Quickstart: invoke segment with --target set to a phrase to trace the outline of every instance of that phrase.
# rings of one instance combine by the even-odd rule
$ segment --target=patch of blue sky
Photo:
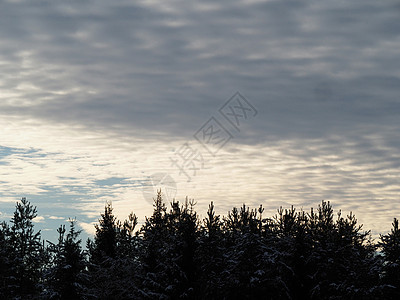
[[[70,218],[85,223],[90,223],[99,220],[101,211],[97,217],[88,217],[86,212],[82,211],[81,203],[87,201],[89,202],[109,196],[112,192],[111,187],[120,186],[135,188],[145,186],[150,184],[147,179],[139,180],[132,180],[128,178],[118,177],[112,177],[102,180],[97,180],[87,186],[72,184],[58,186],[46,185],[41,185],[40,188],[43,191],[38,194],[21,194],[11,191],[6,195],[0,193],[0,212],[3,212],[0,216],[0,221],[9,221],[15,209],[15,203],[25,196],[33,205],[37,207],[39,222],[35,222],[35,226],[36,230],[41,230],[42,238],[53,242],[57,242],[57,229],[62,223],[68,225],[66,221]],[[83,230],[81,234],[82,241],[86,240],[90,236]],[[15,201],[1,202],[1,198],[15,198]],[[74,181],[77,178],[71,177],[62,177],[62,179]],[[93,195],[93,185],[100,189]]]
[[[151,179],[147,178],[142,179],[138,180],[133,180],[129,178],[119,177],[110,177],[110,178],[99,180],[94,181],[94,184],[101,187],[109,187],[118,185],[119,186],[128,186],[134,188],[141,188],[145,186],[151,186]]]
[[[4,158],[5,157],[13,154],[17,152],[19,150],[16,148],[12,148],[8,147],[0,146],[0,159]]]
[[[111,177],[106,179],[101,180],[97,180],[94,182],[96,185],[103,186],[124,185],[130,185],[130,184],[127,180],[128,178]]]
[[[48,154],[41,152],[41,150],[33,148],[27,148],[29,149],[21,148],[14,148],[2,146],[0,146],[0,159],[4,158],[11,155],[16,154],[20,155],[25,157],[34,158],[46,157]]]
[[[62,224],[66,224],[67,219],[75,219],[81,222],[89,223],[97,220],[88,217],[78,208],[78,204],[80,204],[82,199],[89,199],[93,197],[87,195],[87,188],[75,187],[77,191],[73,194],[65,193],[62,188],[49,186],[40,187],[46,191],[38,195],[31,194],[21,195],[10,195],[15,198],[15,202],[0,202],[0,211],[3,213],[0,216],[0,221],[4,221],[9,222],[12,215],[15,209],[15,205],[22,197],[26,197],[31,203],[33,205],[37,207],[38,217],[35,223],[35,230],[41,230],[43,239],[55,242],[57,241],[57,228]],[[86,239],[90,236],[83,231],[82,234],[82,238]],[[70,186],[67,188],[72,189],[74,187]],[[5,195],[0,195],[0,199]]]

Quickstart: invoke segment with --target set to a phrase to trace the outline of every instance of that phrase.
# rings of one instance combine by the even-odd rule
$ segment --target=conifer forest
[[[40,231],[35,231],[33,220],[37,215],[36,207],[24,198],[16,204],[14,215],[9,222],[2,222],[0,229],[0,299],[400,299],[400,234],[398,220],[394,219],[390,232],[373,241],[369,231],[365,231],[352,213],[344,217],[340,212],[334,213],[331,203],[323,201],[316,209],[308,211],[280,208],[273,217],[264,217],[262,206],[253,210],[244,205],[239,208],[234,208],[225,216],[216,215],[212,201],[204,219],[200,220],[196,212],[194,201],[173,202],[167,207],[160,192],[154,200],[154,211],[141,228],[137,228],[137,217],[132,212],[124,222],[116,219],[111,203],[107,203],[95,228],[95,236],[84,245],[79,236],[75,220],[70,220],[69,226],[61,225],[57,230],[59,237],[56,243],[42,240]]]

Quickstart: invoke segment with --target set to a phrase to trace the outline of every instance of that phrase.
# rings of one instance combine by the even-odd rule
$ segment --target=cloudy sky
[[[323,198],[345,213],[353,211],[364,226],[375,234],[389,230],[393,217],[400,217],[400,138],[400,4],[398,0],[310,1],[186,1],[182,0],[114,1],[22,1],[0,0],[0,219],[9,220],[17,200],[25,196],[38,207],[37,228],[42,230],[47,238],[54,238],[56,227],[70,217],[75,218],[86,234],[90,234],[107,200],[112,200],[116,215],[123,220],[132,210],[142,219],[152,213],[151,197],[156,188],[162,188],[167,198],[182,200],[187,196],[196,200],[199,213],[203,216],[210,201],[214,201],[218,212],[224,214],[233,207],[245,203],[253,207],[263,204],[269,217],[279,206],[316,207]]]

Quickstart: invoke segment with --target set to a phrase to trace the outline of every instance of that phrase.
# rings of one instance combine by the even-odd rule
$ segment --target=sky
[[[0,220],[10,220],[17,200],[24,196],[38,208],[35,228],[40,229],[45,239],[56,240],[56,227],[74,217],[86,238],[91,235],[107,200],[111,201],[116,215],[123,221],[131,211],[137,214],[141,223],[153,212],[152,201],[157,189],[161,189],[166,201],[194,199],[200,216],[204,216],[211,200],[219,214],[225,215],[233,207],[244,203],[255,208],[262,204],[267,216],[272,216],[280,206],[307,210],[326,200],[345,215],[353,211],[360,222],[376,236],[389,230],[394,217],[400,217],[399,190],[400,168],[400,22],[400,2],[396,0],[376,1],[364,0],[344,1],[310,0],[266,1],[252,0],[190,1],[186,0],[112,1],[48,1],[0,0]]]

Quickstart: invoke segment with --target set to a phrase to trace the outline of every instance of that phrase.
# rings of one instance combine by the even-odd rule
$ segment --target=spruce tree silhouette
[[[22,198],[21,202],[17,202],[15,211],[11,221],[12,225],[9,232],[10,236],[9,240],[12,251],[10,252],[11,274],[14,281],[11,285],[10,291],[13,296],[19,295],[23,297],[32,297],[38,294],[39,290],[39,283],[43,277],[42,268],[45,261],[45,252],[41,240],[40,231],[35,232],[34,228],[33,219],[37,217],[37,210],[26,198]]]
[[[45,293],[41,294],[45,297],[48,297],[52,299],[60,299],[64,300],[71,299],[84,299],[86,291],[83,287],[87,284],[86,279],[86,259],[85,254],[81,247],[81,240],[79,238],[81,231],[77,231],[75,227],[76,221],[70,219],[69,230],[66,234],[65,225],[61,225],[58,229],[59,237],[57,245],[49,241],[48,253],[50,254],[51,258],[49,269],[46,276],[46,280],[49,288]]]
[[[391,232],[385,235],[381,235],[379,244],[381,251],[383,255],[383,267],[382,269],[383,283],[386,284],[386,289],[385,289],[387,296],[393,299],[400,299],[400,235],[399,222],[397,218],[394,219],[392,226]]]

